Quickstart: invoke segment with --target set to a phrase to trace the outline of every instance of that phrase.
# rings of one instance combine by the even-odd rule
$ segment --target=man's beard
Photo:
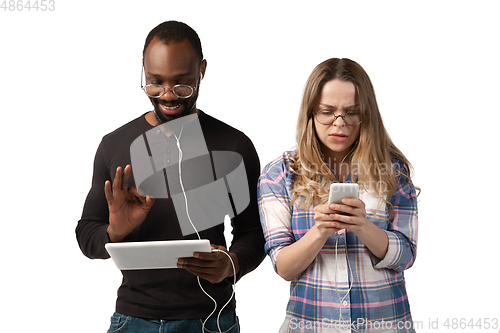
[[[154,108],[154,112],[156,120],[158,121],[158,125],[176,119],[189,115],[195,107],[198,96],[199,90],[199,84],[194,95],[187,99],[177,99],[178,104],[183,105],[184,109],[181,113],[174,115],[167,115],[163,113],[160,109],[159,105],[161,100],[157,98],[150,98]]]

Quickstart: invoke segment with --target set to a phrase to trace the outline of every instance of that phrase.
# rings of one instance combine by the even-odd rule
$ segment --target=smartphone
[[[347,198],[358,198],[358,194],[359,188],[358,184],[354,183],[333,183],[330,185],[329,200],[329,204],[335,203],[340,204],[342,203],[342,199]]]

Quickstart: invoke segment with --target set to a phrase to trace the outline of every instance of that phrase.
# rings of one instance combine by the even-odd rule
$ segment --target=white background
[[[111,261],[89,260],[79,251],[74,232],[91,182],[93,157],[102,136],[152,108],[139,86],[142,49],[147,33],[160,22],[172,19],[183,21],[198,31],[208,64],[197,107],[245,132],[253,140],[263,166],[294,145],[295,126],[302,90],[309,74],[316,65],[329,57],[348,57],[360,63],[372,78],[385,124],[394,142],[408,157],[416,170],[414,183],[422,188],[419,204],[419,250],[415,265],[406,272],[407,287],[414,320],[423,323],[419,332],[433,332],[428,323],[438,321],[439,332],[446,332],[445,320],[500,318],[497,245],[500,231],[498,213],[498,96],[500,72],[498,38],[500,26],[496,1],[420,1],[415,3],[392,1],[315,1],[301,2],[269,1],[234,2],[212,1],[55,1],[55,11],[0,11],[0,93],[2,161],[1,224],[2,332],[23,331],[36,327],[43,331],[106,332],[122,276]],[[288,283],[276,275],[267,257],[258,269],[243,278],[236,286],[239,316],[243,332],[277,332],[284,317],[288,294]]]

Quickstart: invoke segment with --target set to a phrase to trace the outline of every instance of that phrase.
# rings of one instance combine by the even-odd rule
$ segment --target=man
[[[173,161],[178,163],[182,160],[182,179],[192,181],[201,173],[214,174],[210,163],[194,165],[180,156],[195,149],[189,134],[192,124],[199,123],[207,149],[213,162],[216,151],[237,152],[243,159],[250,194],[248,206],[231,220],[233,238],[230,250],[226,249],[223,219],[218,224],[199,231],[200,238],[210,240],[212,247],[228,253],[231,259],[223,252],[200,253],[191,258],[183,258],[178,261],[178,269],[123,270],[123,283],[118,290],[116,310],[111,319],[110,331],[131,332],[201,332],[202,322],[213,312],[214,302],[203,293],[197,281],[197,275],[204,289],[217,303],[217,313],[232,296],[233,262],[237,279],[256,268],[264,258],[264,242],[256,200],[256,186],[260,170],[258,157],[251,140],[239,131],[197,109],[196,105],[200,84],[205,74],[207,63],[203,58],[201,44],[197,33],[184,23],[169,21],[156,26],[147,37],[143,52],[143,66],[146,86],[142,87],[153,104],[154,110],[144,114],[104,137],[96,153],[92,186],[86,200],[81,218],[76,229],[77,240],[83,253],[90,258],[109,258],[104,244],[111,242],[121,242],[198,239],[192,230],[185,234],[180,218],[179,207],[174,204],[175,189],[182,185],[180,171],[177,177],[163,177],[168,189],[168,196],[150,196],[142,191],[142,185],[136,183],[140,172],[131,161],[131,144],[154,129],[163,140],[162,163],[166,175]],[[240,332],[235,311],[234,297],[221,314],[219,323],[221,331]],[[164,131],[162,126],[182,119],[190,119],[180,128]],[[218,331],[216,314],[204,325],[207,329]],[[150,153],[152,160],[156,153]]]

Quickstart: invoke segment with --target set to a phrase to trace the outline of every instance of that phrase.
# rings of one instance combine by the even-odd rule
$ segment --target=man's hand
[[[230,260],[226,254],[217,251],[208,253],[200,252],[196,252],[193,254],[194,258],[180,258],[177,263],[177,267],[180,268],[185,269],[191,273],[204,279],[212,283],[218,283],[227,277],[233,276],[233,267]],[[222,246],[212,245],[212,250],[215,249],[228,253],[232,260],[237,274],[239,271],[239,262],[236,254],[228,252],[226,248]]]
[[[128,188],[128,182],[131,171],[131,166],[127,164],[122,176],[122,168],[118,166],[113,184],[109,180],[105,182],[105,194],[109,210],[109,220],[110,224],[107,230],[111,242],[118,242],[122,240],[144,221],[155,200],[147,196],[145,197],[140,194],[135,186]]]

